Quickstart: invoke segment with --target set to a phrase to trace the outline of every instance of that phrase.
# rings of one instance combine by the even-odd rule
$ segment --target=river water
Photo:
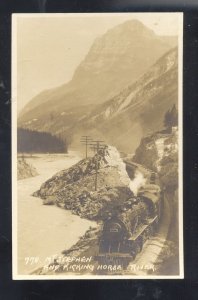
[[[44,206],[41,199],[31,196],[34,191],[38,190],[43,182],[59,171],[67,168],[78,162],[81,158],[79,154],[75,152],[71,152],[67,155],[35,155],[32,157],[26,159],[28,163],[34,166],[37,170],[39,174],[37,176],[17,181],[17,246],[17,270],[19,275],[24,275],[29,274],[34,270],[43,265],[47,257],[58,254],[62,251],[69,248],[78,241],[79,237],[82,236],[89,227],[94,225],[93,222],[83,219],[78,216],[74,215],[69,211],[64,210],[54,206]]]

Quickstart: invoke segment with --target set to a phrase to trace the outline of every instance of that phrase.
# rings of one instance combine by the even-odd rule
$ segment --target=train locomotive
[[[106,259],[119,263],[125,259],[125,261],[132,261],[142,249],[143,245],[148,238],[153,235],[157,228],[160,220],[162,200],[160,187],[158,185],[149,183],[140,189],[137,196],[129,199],[126,203],[123,204],[121,209],[115,214],[108,217],[103,224],[103,228],[99,242],[99,246],[98,261],[105,263]]]

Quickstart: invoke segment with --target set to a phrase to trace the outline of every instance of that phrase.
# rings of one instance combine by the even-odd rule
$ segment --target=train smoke
[[[134,194],[136,197],[138,192],[138,191],[140,187],[144,186],[146,182],[146,178],[144,178],[143,174],[141,172],[137,171],[135,173],[135,177],[132,181],[131,179],[129,186],[131,190]]]

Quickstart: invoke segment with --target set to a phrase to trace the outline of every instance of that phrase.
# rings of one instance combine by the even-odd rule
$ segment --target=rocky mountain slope
[[[178,59],[177,48],[174,48],[157,61],[140,79],[123,90],[116,96],[107,102],[99,106],[91,112],[89,116],[83,119],[70,129],[70,134],[73,130],[74,135],[82,134],[86,132],[90,135],[97,136],[109,143],[113,143],[119,150],[130,153],[135,150],[143,136],[147,134],[163,127],[163,121],[165,112],[175,103],[177,107],[178,97]],[[73,140],[79,140],[77,137]]]
[[[102,150],[92,158],[83,159],[78,163],[70,168],[62,171],[56,174],[42,185],[40,189],[34,193],[34,196],[42,198],[44,204],[55,204],[60,207],[71,210],[74,214],[78,214],[82,217],[96,220],[105,218],[107,211],[111,212],[117,209],[126,201],[132,197],[139,187],[145,184],[145,180],[141,176],[141,180],[135,181],[135,178],[131,181],[126,171],[125,165],[119,155],[118,151],[114,147],[108,146],[106,149]],[[96,170],[97,160],[98,162],[97,190],[95,190]]]
[[[143,165],[152,170],[153,170],[159,173],[161,185],[163,186],[163,188],[169,192],[175,192],[178,188],[178,130],[176,126],[171,133],[156,132],[146,137],[142,138],[141,142],[139,146],[136,150],[135,154],[133,158],[133,161]]]
[[[106,34],[96,39],[90,50],[85,58],[76,70],[71,81],[66,84],[51,90],[45,91],[33,99],[24,109],[20,115],[18,122],[19,126],[39,130],[45,130],[56,134],[61,132],[65,132],[84,117],[98,104],[103,103],[116,95],[126,86],[133,83],[149,69],[153,63],[169,50],[173,46],[177,44],[176,38],[170,38],[158,36],[140,22],[136,20],[130,20],[109,30]]]

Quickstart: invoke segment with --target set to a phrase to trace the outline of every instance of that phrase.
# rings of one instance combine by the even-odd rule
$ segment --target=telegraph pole
[[[87,160],[87,150],[88,148],[87,147],[90,143],[92,140],[93,139],[89,136],[82,136],[80,141],[84,146],[85,144],[85,156]]]
[[[98,140],[96,143],[96,169],[95,184],[95,191],[97,191],[97,187],[98,175],[98,155],[100,143]]]
[[[92,150],[95,155],[96,153],[96,145],[94,144],[89,144],[90,146],[91,151]]]
[[[98,141],[93,141],[93,144],[91,144],[94,148],[95,150],[96,148],[96,164],[95,169],[96,167],[95,182],[95,191],[97,191],[98,185],[98,173],[99,167],[98,162],[99,150],[103,148],[103,145],[100,144],[105,141],[96,140]]]

